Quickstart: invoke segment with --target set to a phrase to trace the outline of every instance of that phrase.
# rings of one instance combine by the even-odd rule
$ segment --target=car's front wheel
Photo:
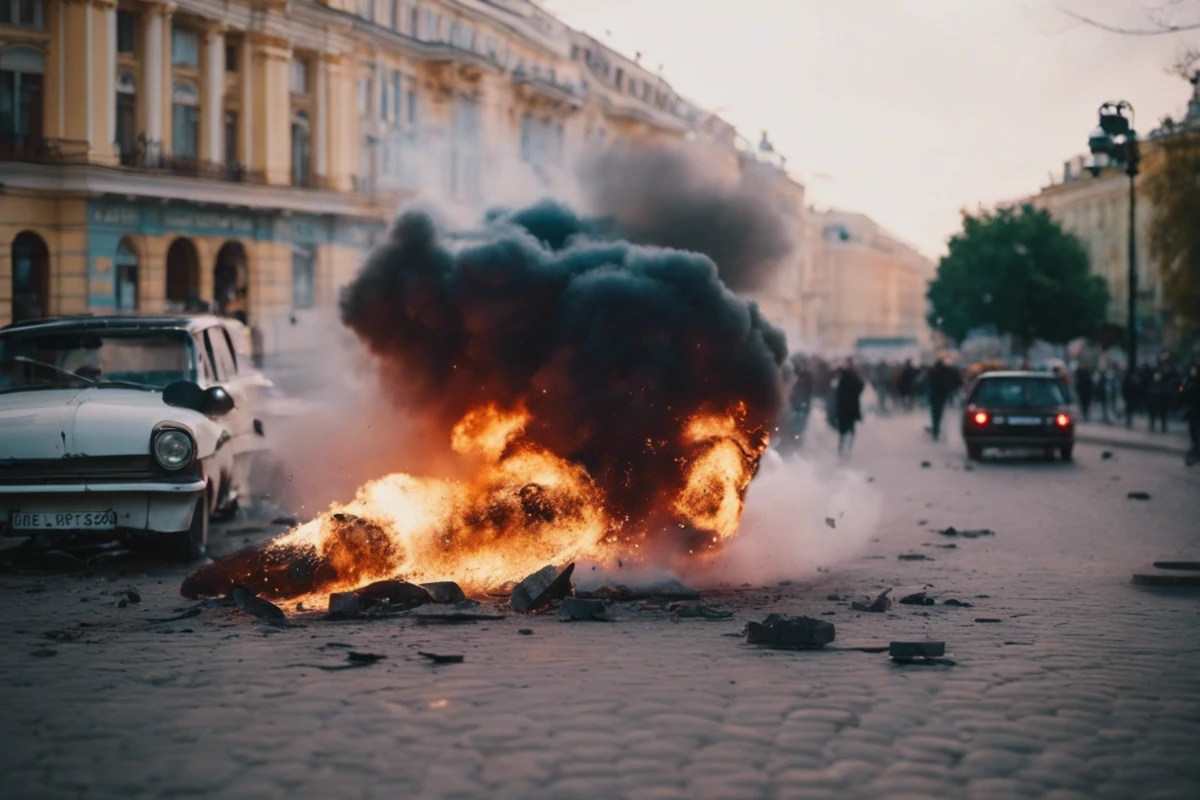
[[[209,511],[207,497],[201,496],[196,502],[190,527],[185,531],[163,534],[163,546],[164,554],[173,561],[181,563],[190,563],[203,556],[206,550],[209,521]]]

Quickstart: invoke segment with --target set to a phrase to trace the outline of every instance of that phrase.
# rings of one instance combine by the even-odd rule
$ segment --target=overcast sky
[[[1064,6],[1117,22],[1143,24],[1143,6],[1160,6],[1169,0],[653,0],[543,0],[548,10],[630,56],[642,52],[641,64],[662,72],[677,91],[730,120],[754,143],[765,129],[817,206],[863,211],[934,258],[944,253],[946,240],[959,226],[959,211],[1035,193],[1071,156],[1083,152],[1100,102],[1125,98],[1135,106],[1139,131],[1148,132],[1164,114],[1180,115],[1192,88],[1166,71],[1186,41],[1178,37],[1124,37],[1076,23],[1059,9]],[[1200,8],[1200,0],[1177,0],[1181,4]]]

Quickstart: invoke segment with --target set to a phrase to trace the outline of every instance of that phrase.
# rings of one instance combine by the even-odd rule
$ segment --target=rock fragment
[[[922,658],[932,658],[944,656],[945,652],[945,643],[940,641],[907,642],[903,641],[891,641],[888,650],[890,656],[895,660]]]
[[[463,663],[465,656],[454,654],[446,655],[420,651],[418,655],[428,659],[435,664],[442,664]]]
[[[865,597],[852,602],[851,608],[858,611],[880,613],[887,611],[890,607],[892,602],[889,596],[891,588],[885,590],[872,599]]]
[[[434,598],[424,587],[401,580],[386,580],[374,582],[354,591],[365,609],[376,605],[383,604],[400,609],[408,609],[434,602]]]
[[[944,600],[943,605],[948,606],[969,608],[974,606],[971,603],[952,598]]]
[[[466,600],[465,594],[459,585],[452,581],[441,581],[421,584],[419,585],[431,595],[434,603],[458,603]]]
[[[358,595],[353,592],[330,593],[328,611],[329,616],[340,618],[351,618],[358,617],[363,610]]]
[[[1151,499],[1151,495],[1147,492],[1143,491],[1132,491],[1127,493],[1127,499],[1143,501],[1147,501]]]
[[[728,619],[733,616],[733,611],[692,601],[688,602],[676,602],[669,605],[667,609],[674,618]]]
[[[921,561],[932,560],[923,554],[917,553],[907,553],[898,555],[898,559],[904,561]]]
[[[230,595],[239,610],[261,619],[276,623],[286,622],[286,614],[276,605],[259,597],[244,587],[240,586],[234,586]]]
[[[936,604],[934,598],[928,596],[925,591],[920,591],[900,598],[898,602],[905,605],[915,605],[930,606]]]
[[[829,622],[808,617],[772,613],[761,622],[749,622],[746,631],[747,643],[779,649],[818,649],[835,640],[835,626]]]
[[[611,621],[605,603],[601,600],[572,597],[565,597],[559,610],[559,617],[564,621]]]
[[[517,612],[531,612],[543,607],[554,601],[559,600],[569,595],[571,591],[571,578],[575,565],[571,562],[560,573],[556,567],[549,565],[526,577],[513,588],[510,600],[510,607]]]
[[[949,537],[959,537],[972,539],[987,536],[994,536],[994,531],[987,529],[966,529],[960,530],[952,526],[937,531],[942,535]]]

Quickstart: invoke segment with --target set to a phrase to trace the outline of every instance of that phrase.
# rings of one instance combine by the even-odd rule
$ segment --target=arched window
[[[121,155],[132,154],[136,147],[136,78],[132,72],[126,71],[119,76],[116,85],[116,145]]]
[[[292,147],[292,182],[294,186],[304,187],[310,185],[311,136],[310,129],[310,121],[306,112],[300,111],[294,115],[291,129]]]
[[[195,84],[188,82],[177,82],[173,85],[172,98],[172,154],[178,157],[195,159],[198,154],[199,128],[199,94]]]
[[[39,139],[43,134],[43,96],[45,60],[41,52],[30,47],[18,46],[7,48],[0,52],[0,137],[7,142],[25,143],[27,139]],[[6,0],[0,0],[1,8]]]
[[[199,259],[195,245],[187,238],[176,238],[168,249],[166,269],[166,303],[168,311],[200,310],[201,305],[199,294]]]
[[[128,239],[123,238],[118,244],[113,262],[116,282],[115,289],[116,306],[117,310],[132,311],[138,309],[138,256]]]
[[[49,253],[44,240],[37,234],[27,231],[16,236],[11,245],[12,275],[11,316],[13,322],[47,316],[49,312]]]

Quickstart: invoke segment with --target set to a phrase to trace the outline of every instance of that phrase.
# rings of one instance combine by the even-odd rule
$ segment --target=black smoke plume
[[[743,172],[738,183],[724,181],[704,164],[699,154],[681,148],[615,149],[593,157],[580,167],[580,177],[589,212],[613,218],[630,241],[708,255],[717,266],[720,278],[732,291],[751,292],[766,289],[794,245],[786,220],[773,197],[770,182],[752,169]]]
[[[724,413],[740,404],[746,409],[741,425],[751,440],[771,428],[782,400],[781,372],[786,356],[785,336],[719,280],[717,265],[706,255],[638,245],[614,238],[611,224],[581,218],[565,206],[547,202],[514,213],[494,212],[485,222],[485,241],[460,247],[445,241],[426,212],[405,212],[341,297],[342,319],[380,360],[397,394],[448,431],[467,411],[490,402],[504,408],[526,407],[532,418],[526,437],[565,458],[583,465],[605,493],[612,518],[638,523],[651,519],[665,500],[675,497],[684,482],[683,465],[693,454],[683,436],[684,421],[697,412]]]

